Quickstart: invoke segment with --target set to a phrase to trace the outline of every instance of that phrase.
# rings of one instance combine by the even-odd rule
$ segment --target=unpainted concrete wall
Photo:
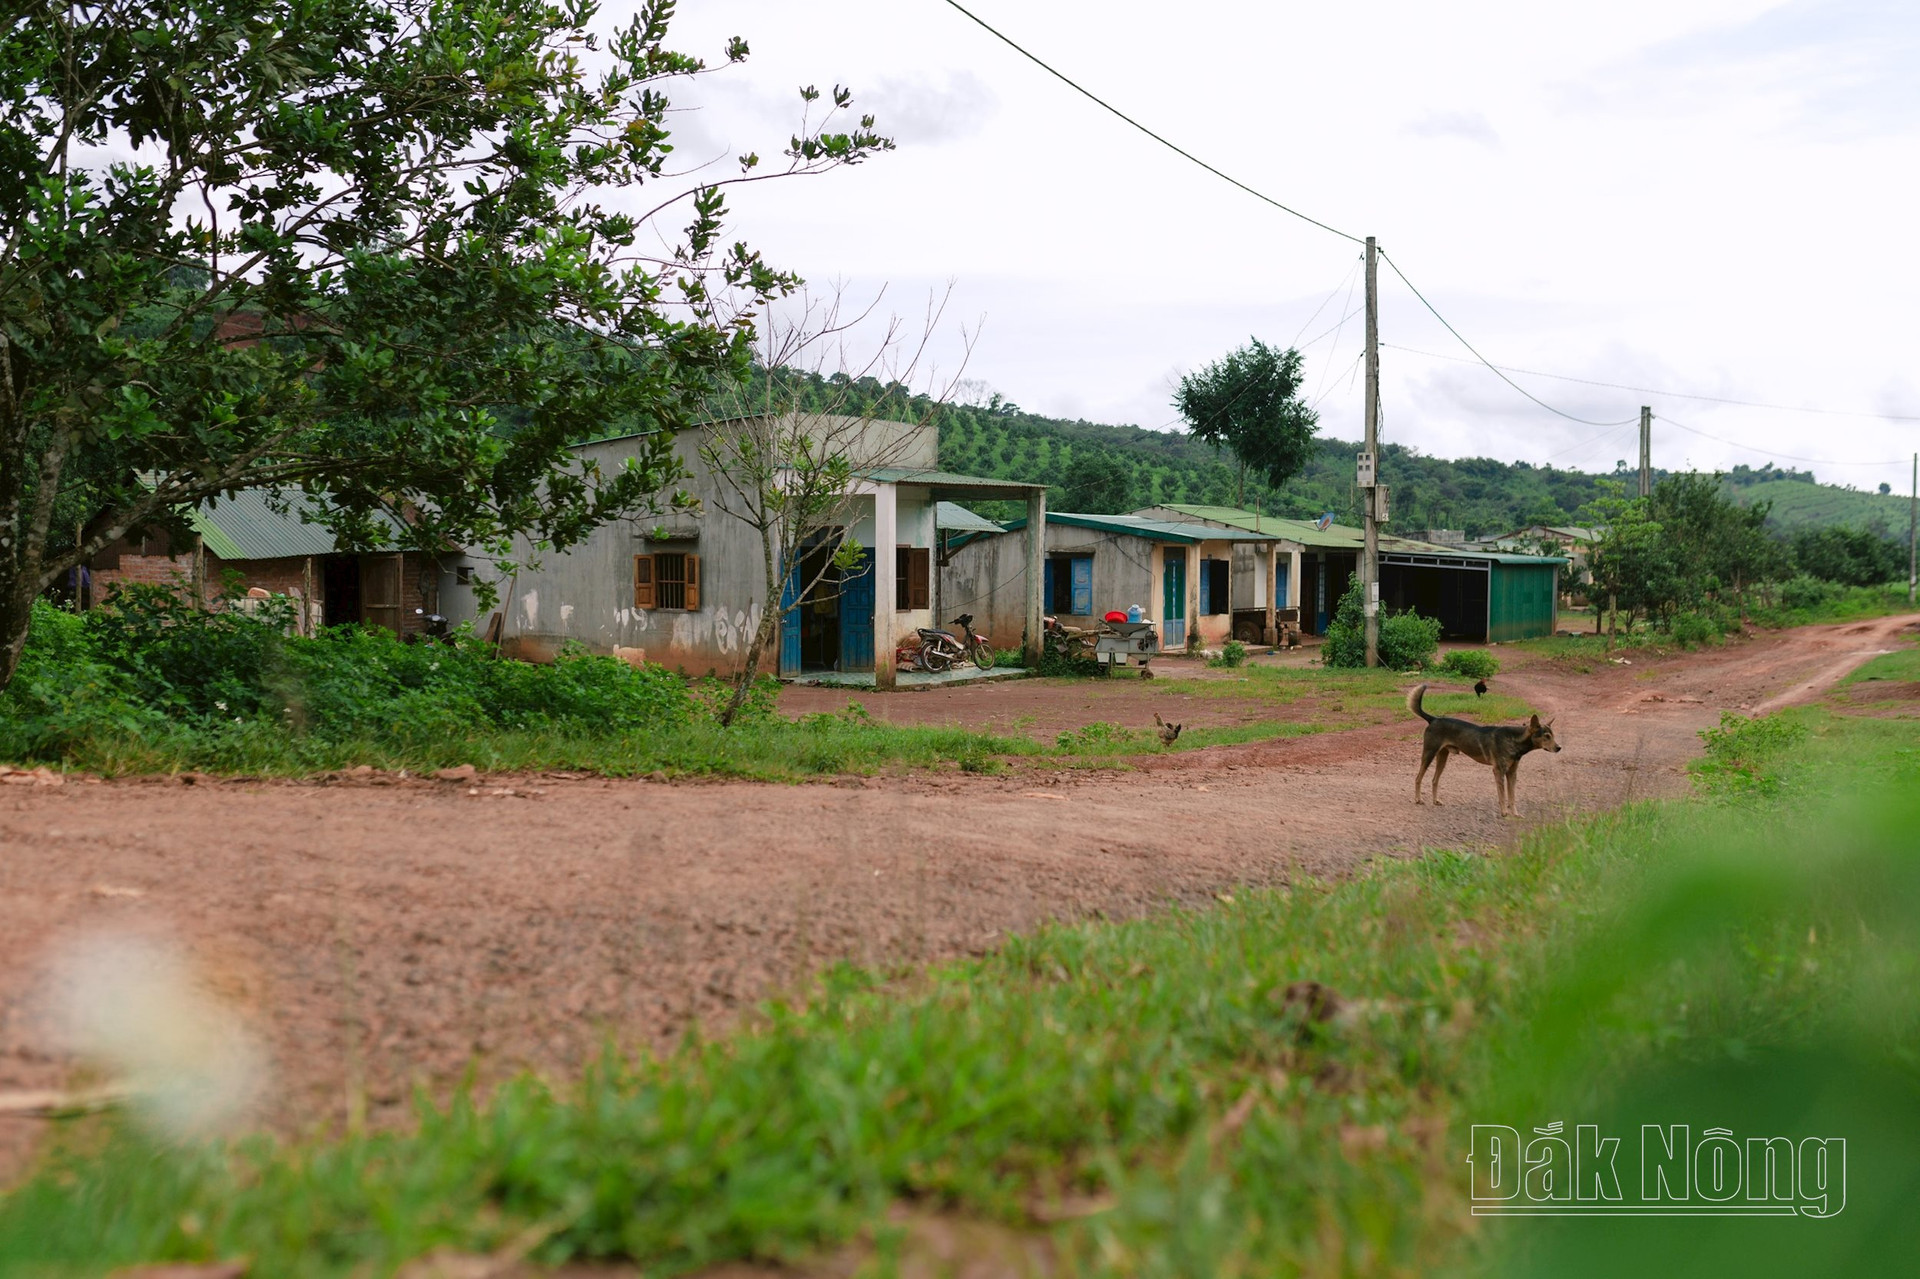
[[[702,515],[643,518],[604,525],[564,554],[538,554],[524,540],[515,544],[513,557],[529,565],[512,578],[495,582],[500,600],[490,609],[480,609],[473,589],[442,579],[442,611],[454,621],[470,621],[483,629],[487,613],[504,611],[503,649],[526,660],[551,660],[565,642],[575,641],[593,651],[657,663],[691,674],[727,674],[740,669],[766,606],[764,555],[758,531],[720,510],[720,482],[699,459],[700,433],[689,432],[676,441],[675,451],[692,477],[683,486],[702,503]],[[633,560],[638,554],[698,553],[701,563],[701,605],[695,610],[636,609],[633,602]],[[853,498],[853,537],[874,550],[880,576],[876,592],[875,650],[888,649],[918,626],[932,626],[935,609],[896,610],[893,549],[874,547],[873,497]],[[861,447],[900,468],[937,465],[937,431],[928,425],[868,422],[878,441]],[[933,546],[934,502],[925,486],[896,485],[896,545]],[[637,441],[629,439],[582,446],[580,456],[612,471],[638,452]],[[474,577],[484,580],[496,575],[482,556],[468,552]],[[778,659],[777,645],[762,656],[761,669],[774,672]]]

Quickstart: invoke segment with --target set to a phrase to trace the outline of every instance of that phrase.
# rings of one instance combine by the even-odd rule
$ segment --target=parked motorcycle
[[[982,670],[992,669],[994,656],[988,637],[974,633],[972,627],[973,615],[963,613],[949,624],[958,631],[923,628],[916,628],[921,641],[920,647],[916,650],[916,668],[934,671],[944,671],[961,662],[971,661]]]

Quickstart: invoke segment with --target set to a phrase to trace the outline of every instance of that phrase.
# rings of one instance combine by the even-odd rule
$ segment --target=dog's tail
[[[1429,723],[1433,721],[1435,717],[1424,711],[1422,703],[1424,694],[1428,686],[1423,684],[1414,689],[1408,696],[1407,706],[1413,713]]]

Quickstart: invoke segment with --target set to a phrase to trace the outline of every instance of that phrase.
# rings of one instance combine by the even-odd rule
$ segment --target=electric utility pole
[[[1379,604],[1378,521],[1384,490],[1377,485],[1379,394],[1379,375],[1376,240],[1370,235],[1365,242],[1365,440],[1357,477],[1363,504],[1364,545],[1361,572],[1364,605],[1365,663],[1369,668],[1378,666]]]
[[[1642,406],[1640,410],[1639,439],[1639,496],[1645,498],[1650,496],[1652,484],[1651,477],[1651,406]]]

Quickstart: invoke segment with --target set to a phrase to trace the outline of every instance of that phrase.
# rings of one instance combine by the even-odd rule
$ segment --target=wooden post
[[[1364,517],[1364,539],[1361,569],[1365,639],[1365,665],[1370,668],[1378,666],[1379,600],[1378,529],[1376,517],[1375,490],[1378,480],[1379,371],[1376,248],[1375,237],[1368,236],[1365,243],[1365,361],[1364,450],[1369,460],[1370,475],[1361,493]]]
[[[1610,654],[1614,648],[1617,626],[1617,607],[1615,593],[1610,591],[1608,598],[1608,622],[1606,650]]]
[[[1025,629],[1023,639],[1023,660],[1028,669],[1037,670],[1041,665],[1045,639],[1044,630],[1044,580],[1046,529],[1046,489],[1037,487],[1028,497],[1025,532],[1026,570]]]

